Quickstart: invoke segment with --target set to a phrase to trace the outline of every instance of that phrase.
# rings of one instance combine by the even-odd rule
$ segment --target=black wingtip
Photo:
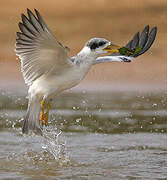
[[[156,26],[151,29],[157,34],[158,29],[157,26]]]
[[[27,13],[30,18],[30,14],[32,14],[32,12],[28,7],[27,9]]]
[[[19,37],[20,32],[16,32],[16,36]]]
[[[23,23],[27,18],[22,12],[21,17]]]
[[[145,32],[146,33],[148,33],[150,29],[150,25],[149,24],[145,26],[141,34]]]
[[[19,22],[18,25],[21,31],[22,31],[22,29],[23,23]]]
[[[39,11],[35,8],[34,7],[35,14],[36,12],[37,17],[41,16],[40,15]]]
[[[149,33],[150,27],[150,25],[146,25],[143,30],[141,34],[144,33]]]
[[[122,62],[130,63],[131,61],[131,60],[124,57],[120,59],[122,59]]]
[[[27,9],[27,13],[29,17],[32,15],[35,17],[32,11],[28,8]],[[34,11],[38,18],[38,13],[40,15],[37,9],[35,8],[34,7]]]
[[[148,25],[150,24],[146,25],[144,29],[148,30],[149,31],[150,26]]]
[[[27,13],[30,12],[32,11],[28,8],[27,9]]]
[[[16,32],[16,35],[17,39],[15,40],[20,39],[20,37],[22,33],[20,32]]]

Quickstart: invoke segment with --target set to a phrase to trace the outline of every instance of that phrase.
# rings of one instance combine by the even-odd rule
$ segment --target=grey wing
[[[149,25],[146,25],[141,34],[141,36],[139,32],[136,33],[132,39],[127,43],[125,47],[129,49],[129,50],[133,50],[139,47],[140,47],[140,50],[137,52],[133,52],[135,53],[129,56],[125,55],[121,55],[120,53],[114,53],[108,56],[100,57],[97,58],[94,62],[94,64],[97,64],[103,62],[110,62],[114,61],[125,62],[130,62],[135,58],[145,53],[152,45],[155,39],[157,32],[157,27],[153,27],[150,32],[149,30]]]
[[[35,12],[36,16],[28,9],[27,8],[28,17],[26,17],[23,13],[21,16],[23,21],[18,23],[21,32],[17,32],[16,47],[15,46],[16,55],[18,55],[21,60],[21,68],[25,82],[27,85],[31,85],[34,81],[44,74],[51,72],[55,74],[59,74],[71,67],[71,62],[68,57],[66,48],[60,43],[57,41],[55,37],[49,29],[45,23],[43,19],[37,10],[35,8]]]
[[[129,41],[125,47],[131,50],[135,49],[135,48],[139,47],[142,49],[139,52],[135,53],[132,55],[130,56],[135,58],[145,53],[152,45],[155,39],[157,32],[157,27],[153,27],[150,32],[149,29],[149,25],[146,25],[141,34],[141,36],[139,32],[138,32],[134,35],[133,39]]]

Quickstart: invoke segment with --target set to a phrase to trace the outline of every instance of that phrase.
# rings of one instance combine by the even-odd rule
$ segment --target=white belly
[[[39,98],[52,98],[56,95],[64,90],[68,89],[78,84],[84,77],[87,73],[90,68],[90,65],[86,65],[81,67],[80,66],[76,66],[72,68],[68,71],[63,73],[60,75],[54,75],[50,74],[46,76],[42,76],[33,83],[31,87],[30,85],[29,94],[32,96],[39,96]]]

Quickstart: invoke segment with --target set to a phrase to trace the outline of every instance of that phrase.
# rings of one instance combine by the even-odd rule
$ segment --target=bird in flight
[[[128,42],[126,46],[118,46],[103,38],[93,38],[88,41],[80,52],[75,57],[69,57],[68,54],[69,48],[60,43],[48,27],[39,12],[34,8],[35,13],[28,9],[27,10],[27,17],[23,14],[21,15],[22,21],[18,24],[20,32],[16,32],[17,36],[15,48],[16,55],[21,59],[21,69],[25,82],[29,86],[28,95],[29,100],[27,112],[24,121],[22,132],[27,134],[29,131],[42,134],[43,127],[47,126],[50,106],[50,100],[59,93],[76,85],[85,77],[92,65],[100,63],[117,61],[120,62],[131,62],[135,58],[146,52],[150,48],[156,37],[157,27],[155,27],[150,30],[148,24],[144,29],[141,34],[136,33],[132,40]]]

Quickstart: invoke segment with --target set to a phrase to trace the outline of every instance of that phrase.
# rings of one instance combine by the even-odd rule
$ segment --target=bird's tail
[[[29,132],[33,132],[37,134],[42,134],[42,131],[41,130],[39,118],[40,114],[40,101],[35,99],[31,100],[29,100],[28,109],[27,108],[27,113],[24,119],[24,123],[22,129],[22,133],[28,134]]]

